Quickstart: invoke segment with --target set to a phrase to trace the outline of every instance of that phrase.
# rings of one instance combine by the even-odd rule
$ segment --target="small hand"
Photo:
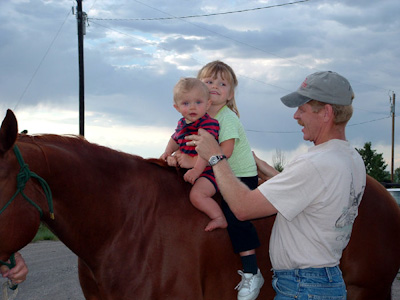
[[[167,161],[167,159],[169,155],[167,152],[165,152],[160,156],[160,160]]]
[[[176,157],[174,156],[168,156],[166,160],[168,165],[174,167],[176,167],[178,165],[177,162]]]
[[[184,180],[189,183],[194,184],[198,177],[199,177],[201,173],[202,172],[194,168],[187,171],[184,176]]]
[[[177,152],[175,156],[176,156],[177,162],[181,168],[189,169],[194,167],[195,164],[197,160],[197,158],[180,152]]]

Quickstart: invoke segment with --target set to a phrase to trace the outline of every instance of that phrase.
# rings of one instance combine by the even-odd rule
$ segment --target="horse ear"
[[[13,112],[9,109],[8,109],[5,117],[2,123],[0,130],[0,155],[4,155],[14,144],[16,140],[18,131],[18,126],[16,118]]]

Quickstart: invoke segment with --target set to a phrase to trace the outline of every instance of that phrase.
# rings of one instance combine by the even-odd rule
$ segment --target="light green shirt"
[[[257,175],[257,169],[250,145],[246,136],[244,128],[236,114],[226,106],[223,106],[214,118],[218,120],[220,126],[219,135],[219,143],[232,139],[235,139],[234,149],[232,154],[228,161],[232,170],[236,177],[251,177]]]

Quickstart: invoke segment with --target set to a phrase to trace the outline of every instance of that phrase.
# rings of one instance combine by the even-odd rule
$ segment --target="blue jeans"
[[[272,285],[276,293],[274,300],[287,300],[291,299],[302,300],[308,300],[312,299],[317,300],[346,300],[346,288],[341,271],[338,266],[335,267],[317,268],[313,268],[289,270],[274,270]]]

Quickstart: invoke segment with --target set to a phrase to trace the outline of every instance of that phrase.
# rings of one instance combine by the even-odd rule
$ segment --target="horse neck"
[[[53,144],[36,142],[36,144],[21,144],[21,151],[30,169],[45,180],[52,191],[55,217],[52,221],[48,216],[48,207],[45,199],[37,199],[38,203],[44,212],[43,220],[65,245],[79,255],[81,247],[96,247],[100,241],[94,244],[92,239],[89,245],[84,242],[89,241],[84,237],[102,236],[102,232],[107,231],[107,222],[101,222],[107,219],[107,215],[113,213],[121,204],[117,197],[111,199],[103,197],[106,192],[113,189],[111,185],[113,182],[110,178],[110,171],[112,171],[112,176],[116,176],[119,168],[108,164],[107,159],[107,149],[95,146],[83,141],[65,139],[64,143]],[[77,244],[77,240],[84,241]],[[86,226],[89,222],[90,226]]]

